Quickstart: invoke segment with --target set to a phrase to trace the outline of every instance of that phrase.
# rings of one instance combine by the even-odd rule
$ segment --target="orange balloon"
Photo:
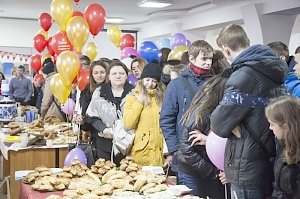
[[[71,87],[67,87],[64,83],[60,74],[56,74],[51,78],[50,83],[50,89],[54,96],[55,97],[56,97],[61,104],[64,104],[67,100],[71,90]]]
[[[80,61],[76,53],[72,51],[65,51],[61,53],[57,58],[56,64],[58,73],[59,73],[65,85],[68,87],[72,85],[72,82],[77,75],[80,67]]]
[[[97,55],[98,50],[97,47],[94,42],[89,42],[85,48],[85,55],[89,57],[91,62],[93,62]]]
[[[87,40],[89,35],[89,26],[87,22],[83,17],[79,16],[73,16],[69,21],[67,25],[67,30],[66,28],[67,35],[69,39],[77,53],[79,53],[81,52],[83,47]]]
[[[58,24],[61,30],[62,31],[66,31],[66,27],[69,20],[72,17],[73,13],[73,9],[71,0],[53,0],[50,6],[51,15],[56,23]]]

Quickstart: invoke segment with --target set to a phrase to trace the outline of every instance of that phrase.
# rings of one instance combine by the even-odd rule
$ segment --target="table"
[[[8,151],[8,160],[4,160],[3,165],[3,176],[11,176],[10,181],[11,199],[18,199],[20,191],[20,181],[15,181],[15,171],[22,170],[33,170],[36,166],[40,165],[44,165],[49,168],[63,168],[65,158],[68,152],[68,148],[67,147],[63,148],[30,148],[17,151],[11,151],[13,150]],[[7,189],[4,187],[4,191]]]
[[[63,191],[47,192],[42,192],[36,191],[32,189],[31,185],[25,184],[22,181],[20,184],[20,194],[19,199],[44,199],[51,195],[56,195],[63,196]]]

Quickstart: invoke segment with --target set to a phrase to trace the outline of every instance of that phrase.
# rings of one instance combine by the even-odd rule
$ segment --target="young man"
[[[15,100],[15,101],[20,103],[23,105],[29,105],[31,99],[32,91],[33,93],[33,88],[32,84],[30,80],[24,76],[25,68],[25,67],[21,65],[17,67],[16,73],[16,77],[12,78],[9,85],[9,91],[11,99]]]
[[[282,42],[278,41],[270,43],[268,45],[274,52],[277,56],[279,58],[285,61],[288,65],[288,74],[285,80],[285,84],[281,86],[286,90],[286,94],[287,92],[296,97],[300,97],[300,81],[295,73],[295,72],[293,69],[295,65],[294,56],[289,56],[289,51],[287,45]]]
[[[229,78],[226,87],[223,99],[211,115],[211,128],[213,132],[222,137],[228,138],[225,154],[225,174],[227,179],[231,184],[231,188],[232,198],[247,199],[263,199],[271,195],[272,187],[272,166],[269,160],[270,157],[274,157],[276,153],[275,146],[274,137],[270,131],[268,122],[264,114],[264,108],[267,104],[270,98],[275,97],[281,94],[280,86],[284,83],[287,67],[285,61],[278,59],[274,52],[268,46],[256,45],[250,47],[250,43],[245,31],[241,26],[232,24],[222,29],[217,40],[218,44],[226,58],[231,62],[233,72]],[[221,176],[221,180],[224,180],[224,176]]]
[[[183,127],[180,121],[185,112],[189,107],[193,97],[201,89],[203,84],[210,76],[213,53],[213,49],[206,41],[198,40],[191,45],[188,51],[190,63],[184,71],[175,79],[169,83],[164,97],[160,118],[160,126],[163,132],[168,149],[168,153],[167,160],[173,171],[178,173],[178,183],[187,185],[189,188],[193,189],[193,194],[199,195],[200,191],[195,182],[197,178],[180,170],[178,167],[176,155],[182,135]]]

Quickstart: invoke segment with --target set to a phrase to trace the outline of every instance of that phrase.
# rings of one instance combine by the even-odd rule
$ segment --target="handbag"
[[[76,147],[80,148],[85,153],[87,160],[87,165],[89,168],[93,165],[95,164],[96,150],[96,149],[92,143],[91,142],[91,138],[88,143],[83,143],[79,135],[78,138],[77,143],[69,143],[68,148],[69,152],[70,151]],[[80,134],[82,134],[82,132],[80,129]]]
[[[119,153],[126,155],[130,153],[133,143],[135,135],[135,131],[134,129],[130,130],[126,130],[124,127],[123,118],[122,114],[120,110],[117,110],[117,114],[119,118],[120,119],[115,120],[112,126],[113,138],[113,142],[112,140],[113,145],[112,149],[115,155],[116,155]]]

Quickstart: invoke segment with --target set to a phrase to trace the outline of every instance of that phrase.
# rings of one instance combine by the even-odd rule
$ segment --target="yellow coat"
[[[151,99],[151,104],[145,107],[143,104],[138,101],[135,95],[129,95],[126,100],[124,107],[124,125],[126,129],[135,129],[135,137],[133,145],[131,152],[131,155],[138,164],[142,165],[163,166],[163,135],[159,123],[159,116],[161,107],[157,103],[155,97],[155,91],[149,92]]]

